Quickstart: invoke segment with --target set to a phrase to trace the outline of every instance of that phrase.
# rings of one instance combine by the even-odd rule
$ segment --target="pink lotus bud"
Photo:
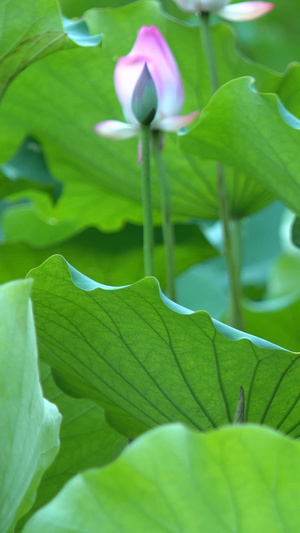
[[[227,5],[231,0],[174,0],[177,5],[184,11],[192,13],[213,12],[217,13],[218,15],[227,20],[238,21],[246,21],[261,17],[270,11],[274,8],[274,4],[262,1],[254,1],[237,3],[232,5]]]
[[[131,107],[134,115],[140,124],[146,125],[150,125],[154,118],[157,110],[158,103],[158,99],[155,85],[147,66],[146,62],[140,76],[133,91]]]
[[[158,29],[154,26],[149,27],[143,26],[139,31],[134,45],[129,54],[121,58],[115,68],[114,79],[116,92],[123,109],[123,113],[128,123],[127,125],[129,129],[128,138],[133,131],[131,126],[141,124],[141,115],[137,114],[136,104],[133,105],[133,96],[139,79],[146,64],[157,95],[156,113],[151,123],[151,128],[164,131],[176,131],[182,127],[188,125],[197,116],[198,112],[183,116],[178,116],[183,104],[184,96],[183,88],[177,64],[164,38]],[[95,131],[103,136],[121,138],[120,133],[122,129],[122,138],[126,138],[124,123],[121,129],[118,121],[108,121],[96,125]],[[112,131],[114,124],[116,128],[115,137]],[[106,124],[109,128],[106,136]]]

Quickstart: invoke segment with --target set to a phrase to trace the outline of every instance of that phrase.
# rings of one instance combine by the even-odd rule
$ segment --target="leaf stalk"
[[[154,276],[154,244],[153,225],[152,204],[151,181],[150,158],[150,145],[151,131],[149,125],[141,125],[141,137],[142,159],[141,170],[142,168],[142,192],[143,214],[143,243],[144,265],[144,271],[145,277],[150,276]]]
[[[175,241],[174,234],[174,230],[171,217],[170,187],[166,173],[161,151],[161,147],[162,135],[160,131],[155,130],[153,133],[153,152],[157,173],[159,178],[161,194],[162,225],[165,250],[166,274],[168,295],[170,299],[176,301],[175,278],[175,271],[174,248]]]
[[[224,250],[226,261],[229,280],[230,300],[229,324],[240,330],[244,330],[244,325],[241,301],[240,269],[241,257],[241,246],[235,246],[238,241],[237,235],[240,230],[240,225],[237,221],[232,225],[226,179],[225,168],[221,163],[217,162],[216,168],[217,186],[217,190],[219,206],[219,216],[221,221],[223,234]],[[210,32],[209,21],[209,13],[200,13],[201,33],[202,44],[204,51],[208,68],[211,91],[213,95],[218,89],[220,85],[216,60]]]

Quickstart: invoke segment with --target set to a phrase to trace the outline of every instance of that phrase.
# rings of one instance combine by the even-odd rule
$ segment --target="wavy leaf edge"
[[[114,291],[122,291],[138,285],[143,285],[151,283],[160,301],[169,309],[175,313],[183,315],[194,315],[201,314],[206,316],[210,321],[215,330],[228,340],[239,341],[247,340],[256,346],[262,348],[281,351],[291,353],[296,353],[258,337],[238,330],[231,327],[211,317],[207,311],[203,310],[193,311],[182,306],[172,301],[162,292],[159,281],[154,277],[143,278],[130,285],[126,285],[117,287],[102,284],[91,279],[80,272],[74,267],[61,255],[55,254],[42,263],[42,264],[28,272],[26,279],[30,278],[31,273],[45,265],[54,261],[63,265],[64,270],[75,287],[85,292],[90,292],[95,290]]]

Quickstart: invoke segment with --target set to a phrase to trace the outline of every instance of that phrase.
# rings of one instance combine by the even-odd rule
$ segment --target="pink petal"
[[[124,115],[129,122],[136,123],[131,108],[131,101],[133,90],[145,64],[146,63],[155,84],[158,96],[158,105],[157,118],[161,118],[165,116],[171,116],[180,112],[183,101],[183,88],[176,62],[163,36],[155,26],[147,27],[143,26],[140,30],[133,48],[127,56],[121,58],[116,65],[114,81],[117,94],[122,106]]]
[[[251,2],[246,2],[229,5],[218,11],[218,15],[227,20],[236,21],[247,21],[255,19],[260,17],[266,14],[274,8],[274,4],[268,2],[258,1],[253,1]]]
[[[180,109],[183,102],[183,89],[179,72],[175,59],[166,41],[160,31],[154,26],[147,27],[143,26],[138,33],[137,39],[133,48],[129,54],[133,56],[145,57],[145,60],[150,62],[157,66],[160,79],[163,83],[161,89],[170,88],[171,84],[173,88],[172,93],[176,92],[177,96],[180,100]]]
[[[121,140],[128,139],[135,136],[139,133],[139,125],[128,124],[119,121],[109,120],[105,121],[99,123],[94,126],[94,131],[99,135],[106,138],[112,139],[116,139]]]
[[[188,126],[199,114],[201,112],[197,111],[187,115],[176,116],[164,119],[160,121],[157,125],[157,129],[168,132],[175,132],[179,130],[180,128]]]
[[[115,68],[114,77],[114,82],[117,95],[122,107],[124,116],[127,121],[134,124],[138,124],[138,123],[132,111],[131,107],[132,95],[136,84],[140,76],[145,64],[145,58],[135,58],[128,55],[127,56],[120,58]]]

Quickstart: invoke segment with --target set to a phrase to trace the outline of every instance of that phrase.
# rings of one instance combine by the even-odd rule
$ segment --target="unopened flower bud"
[[[133,92],[132,97],[131,105],[133,114],[140,124],[146,125],[150,125],[154,118],[156,114],[158,105],[158,97],[156,89],[155,84],[147,66],[146,62],[140,76],[137,81]]]
[[[115,67],[114,78],[115,89],[127,123],[116,120],[107,120],[96,124],[94,130],[103,137],[114,139],[128,139],[139,134],[142,124],[149,124],[153,130],[164,132],[176,132],[183,127],[187,127],[198,115],[198,111],[185,115],[179,115],[184,101],[184,93],[179,71],[174,57],[168,45],[160,31],[154,26],[143,26],[139,31],[133,47],[127,55],[119,59]],[[148,69],[151,65],[151,75]]]

